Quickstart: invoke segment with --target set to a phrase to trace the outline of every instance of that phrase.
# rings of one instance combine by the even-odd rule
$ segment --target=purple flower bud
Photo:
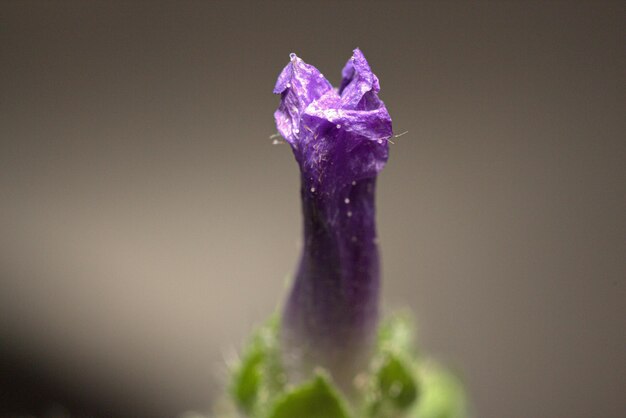
[[[347,388],[355,375],[366,368],[378,318],[379,278],[379,257],[376,239],[375,216],[375,190],[376,176],[383,168],[388,157],[388,139],[392,137],[391,119],[384,104],[378,97],[380,86],[361,51],[357,49],[342,71],[343,79],[339,89],[335,89],[317,69],[291,53],[291,61],[279,75],[274,92],[281,95],[281,101],[275,115],[278,131],[291,146],[301,171],[301,193],[304,221],[304,248],[291,292],[283,314],[281,332],[286,366],[294,379],[305,378],[315,366],[326,367],[340,385]]]

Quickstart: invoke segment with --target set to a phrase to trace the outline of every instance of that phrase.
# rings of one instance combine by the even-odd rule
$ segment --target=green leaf
[[[407,355],[414,355],[414,330],[415,326],[410,313],[404,312],[392,316],[380,325],[378,336],[378,350],[385,352],[403,353]]]
[[[369,409],[369,415],[373,417],[378,417],[385,418],[399,416],[413,406],[418,396],[418,385],[412,369],[413,363],[410,359],[403,360],[397,355],[393,353],[384,353],[379,360],[380,365],[375,371],[373,379],[373,392],[375,395]]]
[[[260,346],[256,345],[248,350],[236,371],[234,372],[231,390],[234,398],[240,407],[247,413],[251,413],[254,407],[259,389],[260,389],[262,376],[261,373],[261,367],[265,354]]]
[[[419,367],[422,384],[422,393],[420,400],[413,413],[412,416],[416,418],[465,418],[467,415],[466,396],[462,384],[457,377],[434,362],[429,362]]]
[[[273,317],[269,322],[257,331],[244,351],[241,362],[233,369],[231,384],[231,394],[240,409],[248,415],[257,416],[267,409],[272,400],[283,391],[285,380],[284,372],[280,363],[280,357],[278,339],[278,321]]]
[[[283,397],[277,400],[272,411],[268,418],[348,418],[349,416],[343,401],[339,394],[329,381],[329,379],[325,374],[319,373],[312,380],[290,391]]]
[[[378,373],[378,383],[382,398],[386,400],[398,409],[405,409],[411,406],[417,397],[417,386],[414,377],[408,368],[394,355],[389,355]]]

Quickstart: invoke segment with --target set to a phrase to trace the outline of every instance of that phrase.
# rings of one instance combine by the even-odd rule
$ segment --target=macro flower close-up
[[[610,0],[503,1],[423,0],[200,1],[0,0],[0,418],[623,418],[626,407],[626,367],[623,336],[626,325],[626,148],[624,54],[626,2]]]
[[[303,221],[303,240],[302,251],[287,300],[272,324],[261,329],[244,351],[242,360],[234,366],[230,393],[239,410],[251,418],[466,418],[465,393],[457,378],[423,355],[416,356],[410,314],[397,315],[380,324],[379,307],[381,272],[375,214],[375,193],[377,176],[387,162],[393,130],[390,116],[385,105],[379,98],[380,82],[358,47],[343,68],[340,87],[335,89],[319,70],[291,52],[289,61],[279,76],[273,93],[280,94],[280,104],[274,115],[279,133],[290,146],[300,169],[300,191]]]
[[[323,366],[333,371],[338,379],[351,379],[365,364],[377,323],[380,273],[375,220],[375,196],[376,176],[383,168],[388,156],[388,141],[392,135],[391,119],[384,104],[378,97],[380,86],[361,51],[357,48],[342,72],[343,77],[340,89],[335,89],[318,70],[292,53],[290,61],[280,75],[273,93],[281,94],[281,102],[275,116],[279,132],[291,146],[301,171],[301,193],[304,222],[304,241],[302,255],[282,320],[282,337],[294,369],[304,369]]]

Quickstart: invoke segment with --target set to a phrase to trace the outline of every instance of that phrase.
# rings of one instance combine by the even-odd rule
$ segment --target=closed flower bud
[[[339,88],[335,89],[315,67],[307,64],[294,54],[279,76],[273,93],[281,94],[281,101],[275,115],[278,131],[290,145],[301,170],[301,194],[304,223],[304,242],[302,255],[283,314],[281,333],[285,365],[293,379],[307,378],[316,367],[326,368],[341,387],[347,388],[357,373],[366,369],[377,326],[380,279],[380,270],[375,221],[375,190],[377,174],[383,169],[388,157],[388,140],[393,136],[391,119],[385,105],[378,97],[380,86],[361,51],[357,49],[342,71],[343,79]]]

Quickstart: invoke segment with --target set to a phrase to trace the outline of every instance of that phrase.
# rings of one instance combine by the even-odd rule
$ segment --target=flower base
[[[329,373],[323,369],[317,369],[309,379],[299,384],[289,382],[283,366],[279,337],[279,321],[274,319],[258,329],[243,351],[241,360],[231,366],[231,379],[227,399],[216,413],[218,418],[403,418],[466,418],[467,414],[465,391],[459,379],[435,361],[424,356],[415,349],[413,334],[413,325],[409,314],[392,316],[379,327],[375,352],[371,358],[369,368],[356,376],[353,381],[353,392],[349,396],[337,387]]]

